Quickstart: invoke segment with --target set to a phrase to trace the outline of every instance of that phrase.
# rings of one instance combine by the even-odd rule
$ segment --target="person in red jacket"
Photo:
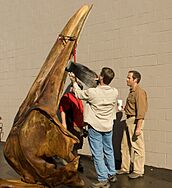
[[[60,113],[61,117],[62,125],[67,129],[74,135],[78,138],[80,142],[74,145],[73,154],[77,156],[78,154],[78,150],[81,149],[82,149],[83,143],[83,129],[84,125],[83,116],[83,110],[84,112],[82,100],[79,99],[75,97],[75,95],[73,91],[73,86],[71,83],[70,90],[70,91],[62,96],[59,107],[60,107]],[[83,168],[80,162],[79,161],[78,171],[83,172]],[[81,89],[83,89],[83,85],[80,83],[78,83],[78,84]]]

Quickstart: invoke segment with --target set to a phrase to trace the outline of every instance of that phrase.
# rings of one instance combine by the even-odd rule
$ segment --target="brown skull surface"
[[[20,107],[15,119],[11,130],[4,147],[4,155],[9,164],[11,165],[18,174],[22,176],[22,180],[25,182],[34,184],[38,182],[44,185],[51,187],[61,184],[78,185],[83,186],[83,182],[77,174],[77,167],[79,158],[73,155],[72,151],[74,143],[78,142],[78,139],[63,127],[57,116],[57,110],[66,79],[66,74],[65,69],[69,60],[72,58],[72,53],[77,41],[84,23],[92,6],[86,5],[82,7],[74,14],[66,25],[56,41],[32,86],[26,98]],[[55,156],[65,159],[68,163],[68,164],[57,169],[57,166],[53,159]]]

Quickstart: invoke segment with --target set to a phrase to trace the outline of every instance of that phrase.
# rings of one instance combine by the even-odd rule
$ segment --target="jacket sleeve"
[[[75,81],[73,85],[74,88],[74,92],[76,97],[82,100],[89,101],[91,100],[91,96],[90,89],[85,90],[81,90],[77,83]]]
[[[137,93],[136,98],[136,113],[137,111],[136,115],[136,119],[144,119],[145,115],[146,112],[148,107],[147,100],[147,95],[145,91],[143,90],[141,90]]]

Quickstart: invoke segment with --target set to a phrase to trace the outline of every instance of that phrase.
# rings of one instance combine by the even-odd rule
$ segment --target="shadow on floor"
[[[154,168],[154,167],[145,166],[145,173],[144,177],[139,179],[133,180],[128,179],[127,175],[119,175],[117,176],[118,180],[116,183],[111,184],[111,188],[172,188],[172,171],[170,170]],[[92,160],[90,156],[81,156],[81,161],[84,168],[84,173],[79,174],[84,180],[86,184],[84,188],[89,188],[92,182],[96,182],[96,175]],[[5,179],[20,179],[20,177],[8,164],[4,158],[3,153],[3,144],[4,143],[0,142],[0,178]],[[58,186],[58,188],[67,188],[67,186],[61,185],[62,186]]]

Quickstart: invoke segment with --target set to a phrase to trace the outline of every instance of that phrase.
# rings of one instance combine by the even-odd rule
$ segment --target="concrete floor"
[[[119,175],[117,176],[118,180],[116,183],[111,184],[111,188],[172,188],[172,170],[160,169],[152,167],[145,166],[145,174],[143,178],[135,179],[137,180],[132,180],[128,179],[127,175]],[[79,174],[84,180],[86,184],[84,188],[89,188],[92,182],[96,182],[96,175],[94,167],[92,162],[91,157],[85,156],[81,156],[82,165],[84,166],[84,173]],[[20,179],[20,177],[8,164],[4,158],[3,153],[3,144],[1,141],[0,146],[0,178],[5,179]],[[62,186],[58,186],[58,188],[67,188],[67,186],[61,185]]]

